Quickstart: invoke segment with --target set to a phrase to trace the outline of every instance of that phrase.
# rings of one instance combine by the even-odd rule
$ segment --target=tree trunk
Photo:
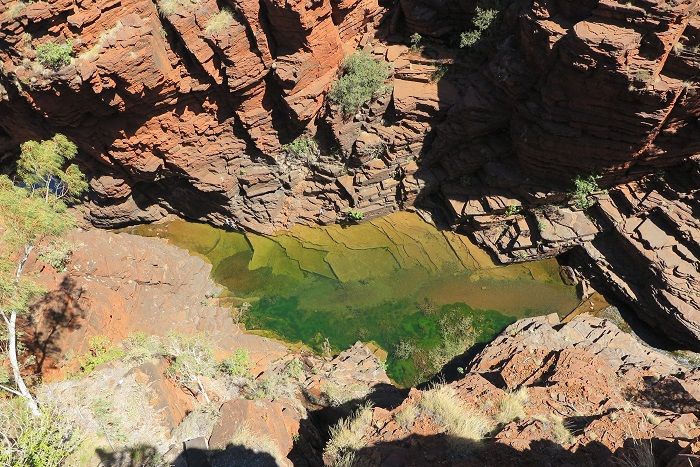
[[[9,320],[4,312],[3,314],[8,330],[8,352],[14,380],[21,396],[25,399],[28,406],[31,411],[35,416],[39,416],[40,412],[36,401],[30,392],[25,383],[21,374],[20,369],[17,352],[17,337],[16,330],[17,310],[11,310]],[[18,264],[15,277],[15,284],[18,285],[25,265],[33,248],[33,245],[25,245],[23,255]]]
[[[32,413],[36,416],[40,416],[40,412],[36,401],[26,385],[21,374],[18,360],[16,344],[16,323],[17,315],[16,311],[12,311],[9,319],[8,328],[8,335],[9,347],[8,349],[9,357],[15,383],[22,397],[25,398],[27,404]]]
[[[199,378],[200,377],[195,377],[196,382],[198,385],[200,391],[204,397],[206,403],[210,403],[210,399],[203,386]]]

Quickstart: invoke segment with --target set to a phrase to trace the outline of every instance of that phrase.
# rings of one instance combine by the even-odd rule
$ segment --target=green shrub
[[[510,205],[506,208],[505,212],[505,216],[512,216],[517,214],[521,212],[521,206],[515,205]]]
[[[206,24],[205,29],[206,34],[211,35],[217,34],[225,30],[230,27],[234,20],[233,12],[227,8],[223,8],[220,12],[214,15],[208,20]]]
[[[138,331],[128,336],[123,343],[126,358],[131,361],[139,364],[150,359],[163,354],[163,348],[162,344],[157,336],[149,336],[142,332]]]
[[[495,9],[483,9],[477,6],[472,21],[473,29],[462,33],[460,37],[460,48],[469,48],[473,47],[481,40],[484,33],[489,29],[499,13],[499,11]]]
[[[51,241],[47,246],[40,248],[39,257],[42,261],[51,266],[57,271],[61,271],[65,270],[66,264],[72,253],[72,245],[68,242],[62,239],[58,239]]]
[[[357,210],[349,209],[346,214],[348,219],[356,221],[361,221],[364,217],[364,213],[361,211]]]
[[[0,407],[0,432],[4,435],[0,439],[0,465],[10,467],[56,467],[67,465],[67,458],[80,447],[83,437],[74,424],[70,422],[55,408],[42,407],[40,416],[36,417],[28,410],[24,401],[18,398],[11,401],[5,401]]]
[[[113,346],[110,340],[106,336],[100,335],[94,335],[89,342],[89,350],[84,356],[80,358],[80,373],[84,374],[88,374],[95,370],[100,365],[122,358],[125,355],[123,349]]]
[[[288,154],[301,159],[311,160],[315,159],[320,155],[320,151],[317,142],[312,138],[308,136],[302,135],[290,143],[283,146],[283,148]]]
[[[61,44],[53,42],[47,42],[38,46],[36,50],[36,56],[38,61],[44,66],[53,70],[57,70],[69,64],[73,56],[73,50],[72,41],[69,40]]]
[[[422,40],[422,36],[418,33],[413,33],[410,37],[411,50],[416,51],[420,51],[422,47],[421,46],[420,44]]]
[[[591,199],[590,197],[593,193],[601,191],[601,189],[598,184],[598,180],[602,177],[593,175],[589,175],[588,177],[577,176],[574,180],[574,191],[570,193],[572,199],[575,206],[580,209],[584,210],[589,208],[595,204],[595,200]]]
[[[358,51],[347,58],[343,65],[343,75],[334,85],[329,95],[331,101],[339,104],[344,115],[349,116],[358,111],[361,106],[370,100],[378,92],[389,75],[389,68],[387,64],[375,61],[368,52]]]
[[[233,354],[225,359],[221,364],[221,368],[222,372],[235,377],[246,377],[250,376],[251,365],[249,352],[245,349],[238,349],[233,352]]]
[[[305,370],[304,363],[297,358],[293,358],[286,366],[286,373],[289,377],[297,380],[301,380],[305,374]]]

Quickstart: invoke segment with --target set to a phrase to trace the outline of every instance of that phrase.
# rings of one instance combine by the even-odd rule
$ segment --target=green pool
[[[560,280],[556,260],[496,267],[487,254],[469,242],[466,237],[439,230],[415,214],[402,212],[356,225],[316,227],[299,226],[273,236],[229,232],[202,224],[180,221],[134,227],[130,231],[141,235],[161,237],[211,261],[213,278],[226,289],[224,296],[232,305],[234,315],[250,330],[264,331],[288,342],[304,344],[318,352],[343,350],[359,340],[373,343],[386,352],[388,373],[399,384],[408,386],[423,380],[438,371],[447,361],[475,343],[490,340],[508,324],[521,317],[553,313],[566,314],[578,304],[575,288],[564,285]]]

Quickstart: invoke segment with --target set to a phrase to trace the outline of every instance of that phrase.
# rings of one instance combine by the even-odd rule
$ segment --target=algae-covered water
[[[556,260],[550,260],[497,267],[487,254],[469,242],[466,237],[438,229],[415,214],[402,212],[356,225],[316,227],[297,226],[290,230],[271,236],[224,231],[207,225],[181,221],[134,227],[131,232],[148,236],[158,236],[207,259],[213,265],[212,274],[215,281],[225,287],[225,297],[243,314],[239,317],[247,329],[267,331],[288,342],[301,342],[319,352],[343,350],[359,340],[374,343],[387,352],[387,367],[390,377],[399,384],[412,385],[435,373],[449,360],[475,343],[488,341],[509,324],[519,318],[556,312],[563,316],[578,304],[575,289],[560,282]]]

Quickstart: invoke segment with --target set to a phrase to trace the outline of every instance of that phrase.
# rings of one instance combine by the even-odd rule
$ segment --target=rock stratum
[[[179,0],[117,0],[30,2],[1,0],[0,17],[0,147],[10,159],[19,142],[63,132],[76,142],[92,182],[88,218],[103,227],[158,220],[169,213],[266,232],[296,223],[335,223],[350,207],[370,217],[409,207],[418,200],[439,201],[459,225],[505,263],[561,254],[573,248],[590,274],[610,287],[645,320],[685,346],[698,349],[700,333],[700,247],[698,243],[699,136],[697,118],[699,110],[700,25],[698,0],[514,1],[502,6],[486,46],[475,54],[455,47],[456,35],[469,29],[477,7],[487,8],[492,3],[467,1],[447,5],[429,0],[402,0],[391,6],[371,0],[325,0],[316,2]],[[386,84],[391,92],[377,96],[348,118],[327,97],[345,56],[359,47],[370,52],[374,58],[392,65]],[[601,185],[615,188],[586,214],[567,199],[574,177],[599,173]],[[57,70],[44,68],[35,58],[41,44],[71,40],[75,57]],[[302,134],[314,135],[321,147],[320,156],[295,158],[283,146]],[[408,37],[415,32],[422,36],[420,47],[408,47]]]

